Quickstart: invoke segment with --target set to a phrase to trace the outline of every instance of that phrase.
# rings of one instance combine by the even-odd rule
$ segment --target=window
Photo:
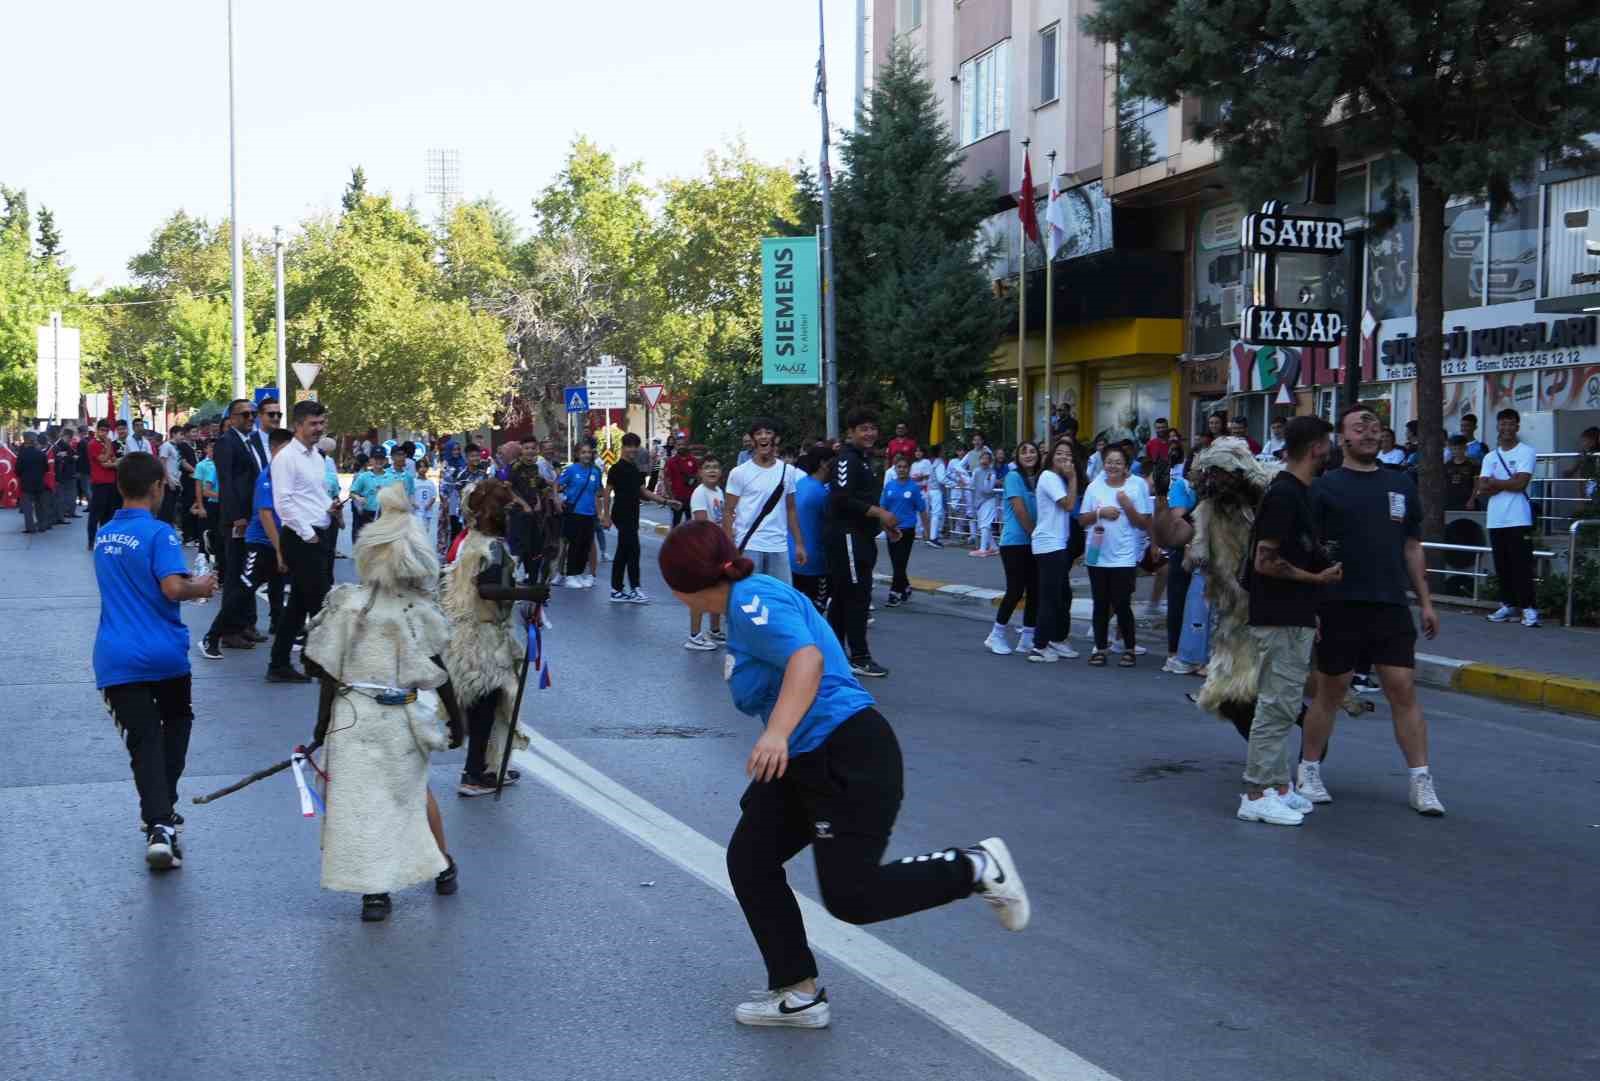
[[[1060,93],[1058,67],[1059,53],[1059,22],[1038,32],[1037,41],[1038,52],[1035,68],[1039,75],[1036,100],[1036,105],[1043,105],[1059,98]]]
[[[920,27],[922,23],[922,0],[897,0],[896,21],[895,29],[897,33],[903,33]]]
[[[1549,185],[1546,190],[1547,203],[1544,227],[1544,297],[1559,298],[1592,294],[1600,290],[1592,275],[1600,271],[1600,260],[1586,253],[1587,224],[1600,210],[1600,174]]]
[[[1139,169],[1168,157],[1168,106],[1163,102],[1133,95],[1127,88],[1119,72],[1116,170],[1119,175]]]
[[[1009,41],[1005,41],[963,63],[960,70],[961,98],[960,134],[963,146],[1009,128],[1009,113],[1007,95],[1009,64]]]

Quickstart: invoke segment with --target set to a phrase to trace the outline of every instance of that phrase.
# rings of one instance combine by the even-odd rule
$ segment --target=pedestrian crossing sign
[[[571,386],[564,388],[565,411],[569,414],[581,414],[589,411],[589,394],[587,386],[581,385],[579,386]]]

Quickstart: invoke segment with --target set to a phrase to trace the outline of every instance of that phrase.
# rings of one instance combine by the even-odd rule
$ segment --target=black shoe
[[[447,855],[448,867],[435,878],[436,893],[440,895],[454,895],[458,890],[459,885],[458,878],[458,867],[453,858]]]
[[[361,917],[362,922],[382,922],[386,920],[392,908],[392,902],[389,894],[385,893],[364,895],[362,901]]]
[[[878,664],[869,657],[862,660],[851,660],[851,670],[854,675],[863,677],[880,678],[889,676],[889,670]]]
[[[281,683],[308,683],[313,682],[313,678],[292,666],[283,667],[269,667],[265,676],[266,682]]]
[[[898,606],[902,603],[901,594],[892,591],[888,594],[887,603],[887,607],[893,608]]]
[[[254,643],[263,643],[269,640],[268,636],[260,634],[254,627],[249,627],[241,632],[241,637],[245,638]]]
[[[255,642],[245,635],[224,635],[220,640],[220,645],[228,649],[247,650],[255,648]]]
[[[203,657],[210,659],[222,659],[222,654],[217,641],[209,638],[203,638],[200,645],[200,651]]]
[[[158,824],[150,827],[146,832],[147,842],[146,861],[152,870],[165,870],[182,867],[182,855],[178,840],[176,828],[168,824]]]

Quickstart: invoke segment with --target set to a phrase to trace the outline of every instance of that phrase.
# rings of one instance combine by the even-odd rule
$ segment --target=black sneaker
[[[223,655],[216,640],[208,638],[203,638],[200,645],[200,651],[202,656],[207,659],[222,659]]]
[[[147,840],[146,861],[152,870],[164,870],[182,867],[182,856],[175,827],[167,824],[158,824],[150,827],[146,833]]]
[[[282,683],[308,683],[313,682],[312,678],[301,671],[291,666],[284,667],[271,667],[266,671],[265,678],[267,682]]]
[[[458,878],[458,867],[453,858],[447,855],[448,867],[435,878],[436,893],[440,895],[454,895],[458,890],[459,885]]]
[[[851,661],[851,670],[854,675],[863,677],[880,678],[889,676],[889,671],[870,658]]]
[[[893,608],[899,606],[902,602],[901,595],[892,591],[888,594],[887,601],[887,607]]]
[[[389,893],[364,895],[362,900],[361,921],[366,922],[381,922],[386,920],[392,908],[392,903]]]

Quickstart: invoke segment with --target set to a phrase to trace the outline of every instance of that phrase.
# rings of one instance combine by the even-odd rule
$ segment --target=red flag
[[[1040,243],[1040,233],[1036,210],[1036,204],[1031,173],[1031,163],[1025,149],[1022,185],[1017,197],[1019,217],[1025,236],[1036,243]]]

